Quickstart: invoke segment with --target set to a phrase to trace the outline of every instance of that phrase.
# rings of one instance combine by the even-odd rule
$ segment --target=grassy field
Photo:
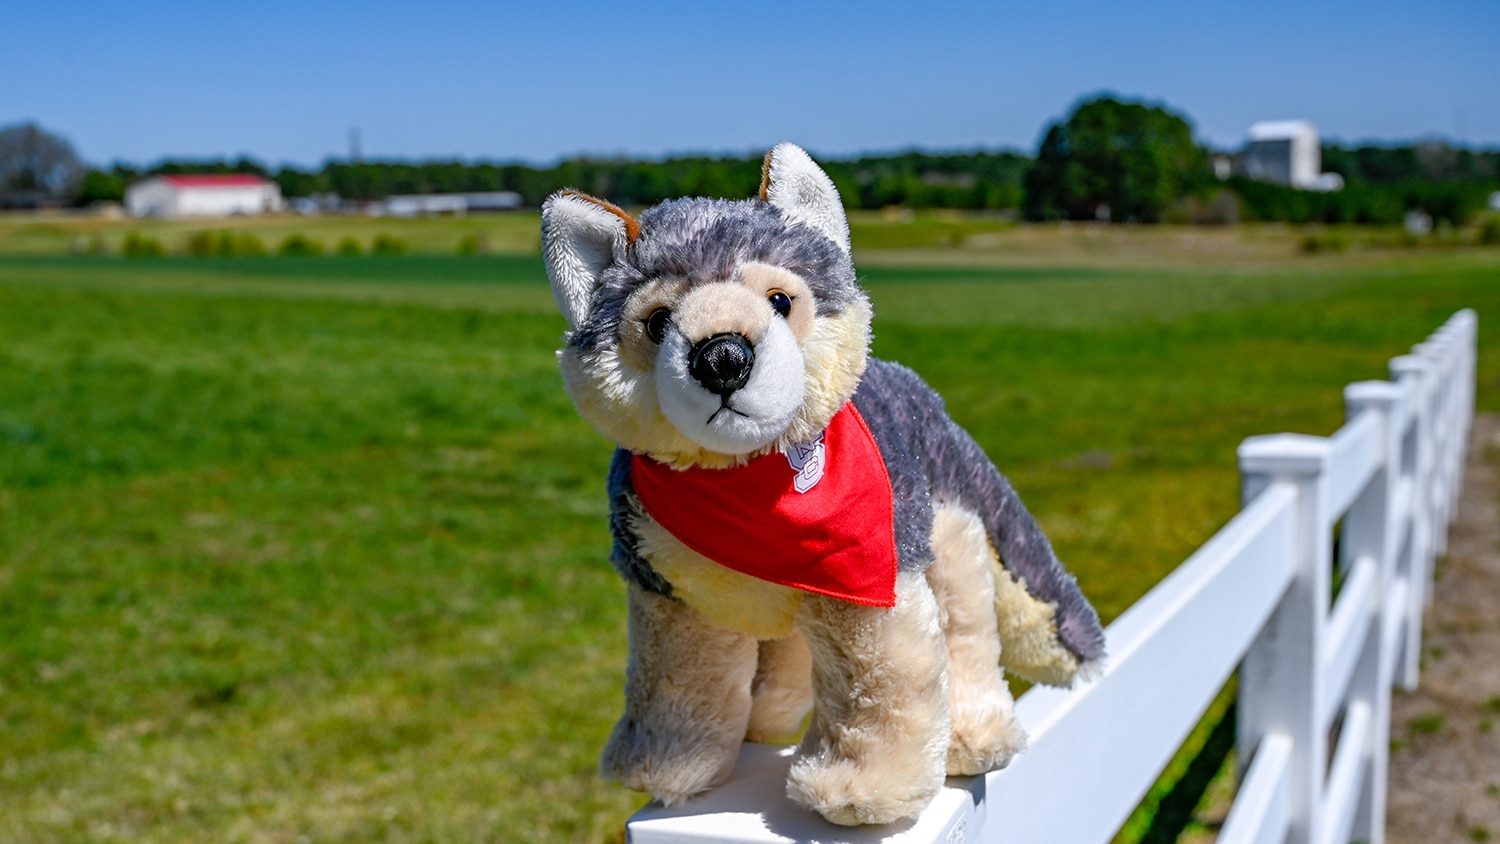
[[[610,449],[572,411],[551,355],[563,330],[535,253],[535,215],[431,221],[235,221],[329,239],[389,232],[414,244],[407,257],[132,260],[65,255],[79,237],[124,238],[134,221],[0,219],[0,397],[0,841],[609,841],[643,797],[598,780],[594,761],[620,706],[624,651],[624,589],[608,566],[603,480]],[[1500,317],[1500,249],[1301,256],[1295,233],[1272,229],[1037,229],[981,218],[932,217],[909,224],[871,215],[855,219],[856,257],[876,307],[876,351],[923,372],[1015,483],[1106,618],[1115,617],[1230,517],[1238,503],[1233,448],[1244,436],[1286,430],[1328,434],[1342,421],[1341,385],[1384,375],[1383,365],[1465,306],[1481,313],[1480,405],[1500,410],[1500,346],[1486,327]],[[489,255],[452,255],[469,226],[491,226]],[[153,236],[188,238],[193,227],[154,222]]]

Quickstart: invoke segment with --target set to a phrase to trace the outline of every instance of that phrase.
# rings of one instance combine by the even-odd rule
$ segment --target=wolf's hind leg
[[[1000,665],[1001,643],[995,611],[992,562],[996,557],[982,523],[975,514],[952,505],[936,509],[932,540],[935,560],[926,574],[939,608],[939,617],[947,647],[948,699],[952,728],[946,763],[949,775],[974,775],[1003,767],[1025,746],[1026,737],[1013,712],[1013,700]]]
[[[632,788],[648,792],[669,806],[723,782],[731,773],[749,721],[751,681],[756,667],[756,640],[745,634],[707,624],[688,605],[630,584],[630,656],[625,687],[626,711],[617,724],[601,758],[601,773]]]
[[[757,667],[752,686],[752,708],[746,739],[757,742],[769,742],[793,737],[813,703],[811,670],[812,656],[805,642],[800,635],[794,633],[785,638],[759,642]]]

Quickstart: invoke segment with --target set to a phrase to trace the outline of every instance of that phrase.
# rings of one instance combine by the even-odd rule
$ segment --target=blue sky
[[[540,164],[576,154],[654,156],[688,152],[750,153],[789,139],[825,156],[916,147],[934,150],[1008,147],[1033,152],[1043,129],[1083,96],[1104,91],[1165,104],[1192,120],[1200,138],[1220,148],[1239,147],[1250,122],[1303,117],[1335,140],[1394,142],[1438,135],[1471,145],[1500,146],[1500,3],[1495,0],[1329,0],[1325,2],[1011,2],[717,3],[449,2],[79,3],[9,3],[0,37],[0,126],[30,119],[68,138],[91,163],[250,155],[271,164],[313,165],[348,154],[351,129],[358,128],[365,158],[522,160]]]

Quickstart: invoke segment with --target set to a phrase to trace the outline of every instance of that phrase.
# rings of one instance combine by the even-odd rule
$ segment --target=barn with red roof
[[[282,199],[278,184],[250,174],[155,175],[131,185],[125,195],[126,211],[133,216],[175,217],[188,216],[225,216],[267,213],[282,209]]]

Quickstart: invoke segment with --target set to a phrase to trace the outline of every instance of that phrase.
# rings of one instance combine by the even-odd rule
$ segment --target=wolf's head
[[[846,218],[834,184],[799,147],[783,143],[766,155],[759,198],[738,201],[687,199],[666,202],[643,213],[638,221],[602,200],[566,190],[547,199],[542,212],[543,248],[553,292],[570,328],[559,358],[567,389],[583,416],[603,434],[625,448],[676,465],[724,466],[814,438],[853,394],[868,360],[870,307],[855,280]]]

